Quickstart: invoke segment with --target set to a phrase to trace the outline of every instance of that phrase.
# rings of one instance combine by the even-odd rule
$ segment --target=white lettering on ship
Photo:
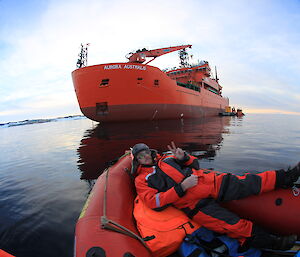
[[[121,66],[123,65],[117,64],[115,65],[106,65],[104,66],[104,70],[109,69],[133,69],[142,70],[146,70],[146,66],[132,65],[126,65],[128,64]]]
[[[121,69],[122,68],[121,65],[106,65],[105,64],[104,69]]]
[[[124,67],[122,68],[127,69],[133,69],[146,70],[146,66],[132,65],[124,65]]]

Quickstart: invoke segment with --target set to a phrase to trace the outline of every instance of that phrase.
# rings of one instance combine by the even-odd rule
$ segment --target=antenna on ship
[[[179,51],[180,65],[182,67],[190,67],[189,62],[189,57],[185,47],[184,49],[183,49]]]
[[[78,60],[76,65],[78,69],[79,68],[86,67],[87,65],[88,49],[89,43],[85,44],[81,44],[81,50],[78,56],[79,56]]]
[[[219,78],[218,80],[217,73],[217,69],[215,65],[215,78],[218,83]]]

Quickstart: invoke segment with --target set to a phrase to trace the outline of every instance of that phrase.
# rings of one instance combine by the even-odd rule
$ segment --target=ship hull
[[[155,67],[147,65],[129,65],[125,63],[115,63],[111,64],[105,64],[86,67],[73,71],[72,76],[74,87],[81,111],[86,117],[99,122],[109,122],[143,120],[173,119],[186,118],[195,118],[218,115],[219,112],[223,112],[229,104],[228,99],[207,90],[203,88],[198,91],[180,86],[159,69]]]

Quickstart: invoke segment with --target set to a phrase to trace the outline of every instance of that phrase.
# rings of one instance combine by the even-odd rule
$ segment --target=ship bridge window
[[[107,86],[109,83],[109,79],[102,79],[101,84],[100,82],[100,87]]]
[[[205,83],[204,84],[204,88],[209,91],[215,94],[219,95],[219,92],[217,91],[218,90]]]
[[[192,84],[190,83],[185,84],[187,83],[178,82],[177,80],[177,85],[182,87],[190,89],[194,91],[200,92],[200,87]]]

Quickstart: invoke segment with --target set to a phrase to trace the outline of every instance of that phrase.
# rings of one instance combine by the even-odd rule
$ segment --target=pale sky
[[[245,113],[256,112],[275,112],[300,114],[300,0],[217,0],[213,1],[201,0],[123,0],[0,0],[0,123],[29,119],[44,118],[81,114],[71,80],[71,72],[75,69],[81,43],[90,43],[88,65],[116,62],[126,62],[125,54],[141,48],[153,49],[186,44],[194,45],[188,52],[193,55],[194,60],[208,60],[212,69],[217,65],[219,81],[223,88],[223,95],[229,97],[231,105],[243,109]],[[179,64],[178,53],[172,53],[155,59],[151,64],[160,68],[174,67]]]

